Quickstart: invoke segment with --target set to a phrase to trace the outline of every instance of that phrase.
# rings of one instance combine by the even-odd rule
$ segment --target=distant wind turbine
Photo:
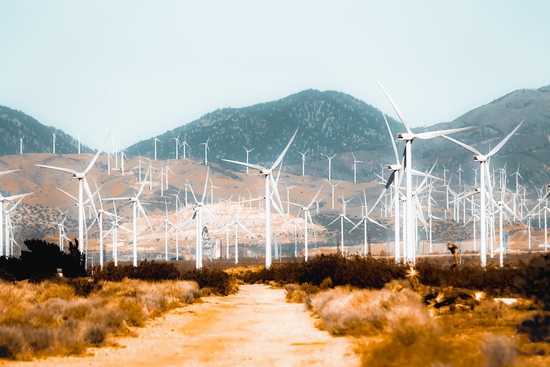
[[[284,218],[284,214],[282,212],[282,205],[276,183],[272,175],[273,171],[282,161],[298,131],[297,129],[287,145],[271,167],[267,168],[256,164],[249,164],[241,162],[224,159],[222,160],[232,163],[259,170],[259,173],[265,177],[265,199],[266,231],[265,235],[266,245],[266,268],[270,268],[272,262],[271,249],[271,236],[272,232],[271,227],[271,204],[273,199],[269,189],[273,189],[277,202],[274,202],[274,207]]]

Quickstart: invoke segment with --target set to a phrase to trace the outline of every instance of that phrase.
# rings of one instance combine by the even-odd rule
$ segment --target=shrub
[[[550,343],[550,314],[538,312],[528,316],[519,323],[516,328],[516,331],[521,334],[525,334],[531,342],[542,342],[542,341]]]
[[[205,268],[195,269],[184,273],[181,278],[185,280],[190,280],[194,281],[198,284],[200,288],[209,288],[219,295],[226,296],[231,293],[232,290],[229,275],[222,270]]]

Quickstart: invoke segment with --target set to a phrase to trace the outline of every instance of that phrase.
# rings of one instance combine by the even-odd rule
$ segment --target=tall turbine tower
[[[443,137],[461,146],[474,154],[474,161],[480,162],[480,188],[481,192],[480,199],[480,225],[481,229],[480,238],[480,255],[482,268],[486,266],[487,256],[487,236],[486,229],[487,231],[486,220],[486,184],[485,180],[487,179],[490,181],[488,162],[491,156],[495,155],[522,125],[523,120],[511,133],[486,155],[481,154],[478,150],[466,144],[446,136]]]
[[[405,259],[415,264],[416,256],[416,251],[414,231],[414,207],[412,185],[412,143],[414,139],[430,139],[436,137],[473,129],[473,127],[418,133],[413,133],[410,129],[403,115],[384,88],[373,75],[373,77],[384,93],[404,126],[407,132],[398,134],[398,139],[406,142],[405,150],[406,188],[406,194],[405,203],[406,207],[405,218],[406,223],[405,239],[406,254],[411,254],[411,258]]]
[[[276,183],[272,175],[274,169],[281,163],[284,156],[288,150],[298,131],[298,128],[283,151],[276,160],[274,164],[269,168],[258,165],[223,159],[225,161],[259,170],[259,173],[265,177],[265,203],[266,225],[266,233],[265,237],[266,241],[266,268],[270,267],[272,262],[271,251],[271,203],[273,199],[269,189],[272,188],[276,197],[277,201],[273,207],[284,217],[282,210],[282,204],[279,195]]]
[[[103,146],[107,140],[110,134],[110,132],[102,145],[84,171],[80,172],[73,169],[44,165],[37,164],[35,166],[47,168],[68,173],[78,180],[78,191],[79,231],[79,249],[82,253],[83,249],[84,227],[84,212],[83,191],[85,190],[91,205],[92,205],[95,214],[96,210],[94,204],[93,196],[87,181],[86,179],[86,175],[94,165],[102,150]]]

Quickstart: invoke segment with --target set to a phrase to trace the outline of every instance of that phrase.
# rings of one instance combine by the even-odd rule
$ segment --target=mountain
[[[45,126],[32,117],[27,115],[22,112],[4,106],[0,106],[0,156],[7,155],[20,154],[20,140],[22,137],[22,149],[23,153],[37,153],[52,152],[53,135],[55,132],[56,146],[56,154],[63,154],[78,153],[78,141],[61,130],[52,127]],[[81,145],[81,152],[92,152],[93,150],[84,145]]]
[[[263,164],[272,162],[287,143],[296,128],[300,131],[285,158],[285,169],[296,174],[301,174],[301,152],[306,152],[306,174],[318,177],[327,177],[327,159],[322,153],[329,155],[337,154],[332,163],[332,177],[337,180],[353,180],[353,153],[359,161],[357,177],[362,182],[376,180],[375,174],[387,174],[383,167],[394,162],[388,132],[382,118],[382,112],[364,102],[344,93],[331,91],[306,90],[278,100],[243,108],[224,108],[205,115],[199,119],[171,130],[157,137],[162,142],[157,144],[157,159],[175,159],[175,137],[188,142],[187,155],[199,160],[204,160],[204,143],[208,140],[209,150],[208,159],[233,170],[242,168],[222,162],[222,158],[246,161],[245,147],[254,150],[250,153],[249,162]],[[519,165],[523,181],[539,185],[547,182],[550,168],[547,164],[547,158],[550,154],[549,138],[550,114],[550,85],[534,90],[518,90],[464,114],[451,122],[440,123],[433,126],[413,129],[417,132],[475,126],[473,131],[453,135],[455,139],[474,145],[482,152],[487,152],[498,143],[524,119],[524,124],[517,133],[492,160],[492,167],[507,166],[508,174],[513,173]],[[413,145],[414,164],[417,169],[426,169],[438,161],[434,172],[442,177],[444,169],[456,173],[462,168],[462,177],[473,182],[477,166],[471,154],[464,149],[442,138],[415,141]],[[128,154],[153,157],[154,143],[152,138],[128,147]],[[387,118],[394,135],[405,130],[400,122]],[[398,148],[401,152],[404,146],[398,142]],[[182,156],[181,146],[178,153]]]
[[[338,153],[347,153],[334,158],[332,167],[335,177],[349,178],[349,169],[353,163],[351,152],[356,153],[357,159],[364,161],[361,169],[372,172],[374,168],[378,173],[378,159],[391,153],[390,138],[381,111],[347,94],[331,91],[306,90],[275,101],[242,108],[224,108],[205,115],[199,119],[171,130],[157,137],[162,143],[157,145],[157,159],[175,159],[175,138],[179,137],[181,143],[185,139],[191,148],[186,154],[200,160],[204,159],[204,143],[208,141],[209,149],[208,160],[220,163],[235,170],[236,166],[221,162],[222,158],[246,161],[246,149],[254,149],[250,154],[249,163],[270,164],[284,148],[295,130],[299,129],[297,136],[285,158],[285,167],[292,165],[289,169],[294,172],[301,172],[301,154],[309,150],[306,156],[307,161],[323,162],[321,167],[306,170],[308,174],[318,175],[326,173],[327,160],[322,154],[332,155]],[[154,142],[152,138],[128,147],[128,155],[142,155],[154,157]],[[401,124],[390,117],[390,125],[395,131]],[[178,153],[182,157],[182,147]]]
[[[518,169],[523,179],[519,184],[530,182],[537,185],[548,184],[550,169],[548,157],[550,157],[550,85],[535,90],[525,89],[514,91],[487,104],[470,111],[450,122],[437,124],[429,127],[429,130],[435,130],[471,126],[475,126],[475,129],[461,134],[459,140],[474,147],[482,153],[487,153],[508,135],[520,122],[525,121],[516,133],[491,160],[491,167],[496,168],[506,166],[509,180],[514,182],[511,188],[515,189],[515,178],[509,176]],[[441,165],[456,173],[460,165],[464,172],[463,177],[473,182],[475,174],[472,169],[477,169],[479,164],[473,161],[473,155],[464,149],[444,139],[433,139],[429,145],[424,145],[414,151],[415,156],[427,165],[437,156]]]

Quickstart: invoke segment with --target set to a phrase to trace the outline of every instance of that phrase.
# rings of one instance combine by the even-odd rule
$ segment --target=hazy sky
[[[336,90],[350,94],[395,117],[393,110],[368,72],[375,74],[413,126],[429,125],[454,119],[464,113],[517,89],[536,88],[550,84],[550,1],[533,1],[331,1],[48,1],[2,0],[0,4],[0,104],[25,112],[44,124],[55,126],[76,137],[80,131],[85,144],[97,149],[111,128],[118,134],[117,144],[127,146],[194,120],[218,108],[247,106],[282,98],[305,89]]]

